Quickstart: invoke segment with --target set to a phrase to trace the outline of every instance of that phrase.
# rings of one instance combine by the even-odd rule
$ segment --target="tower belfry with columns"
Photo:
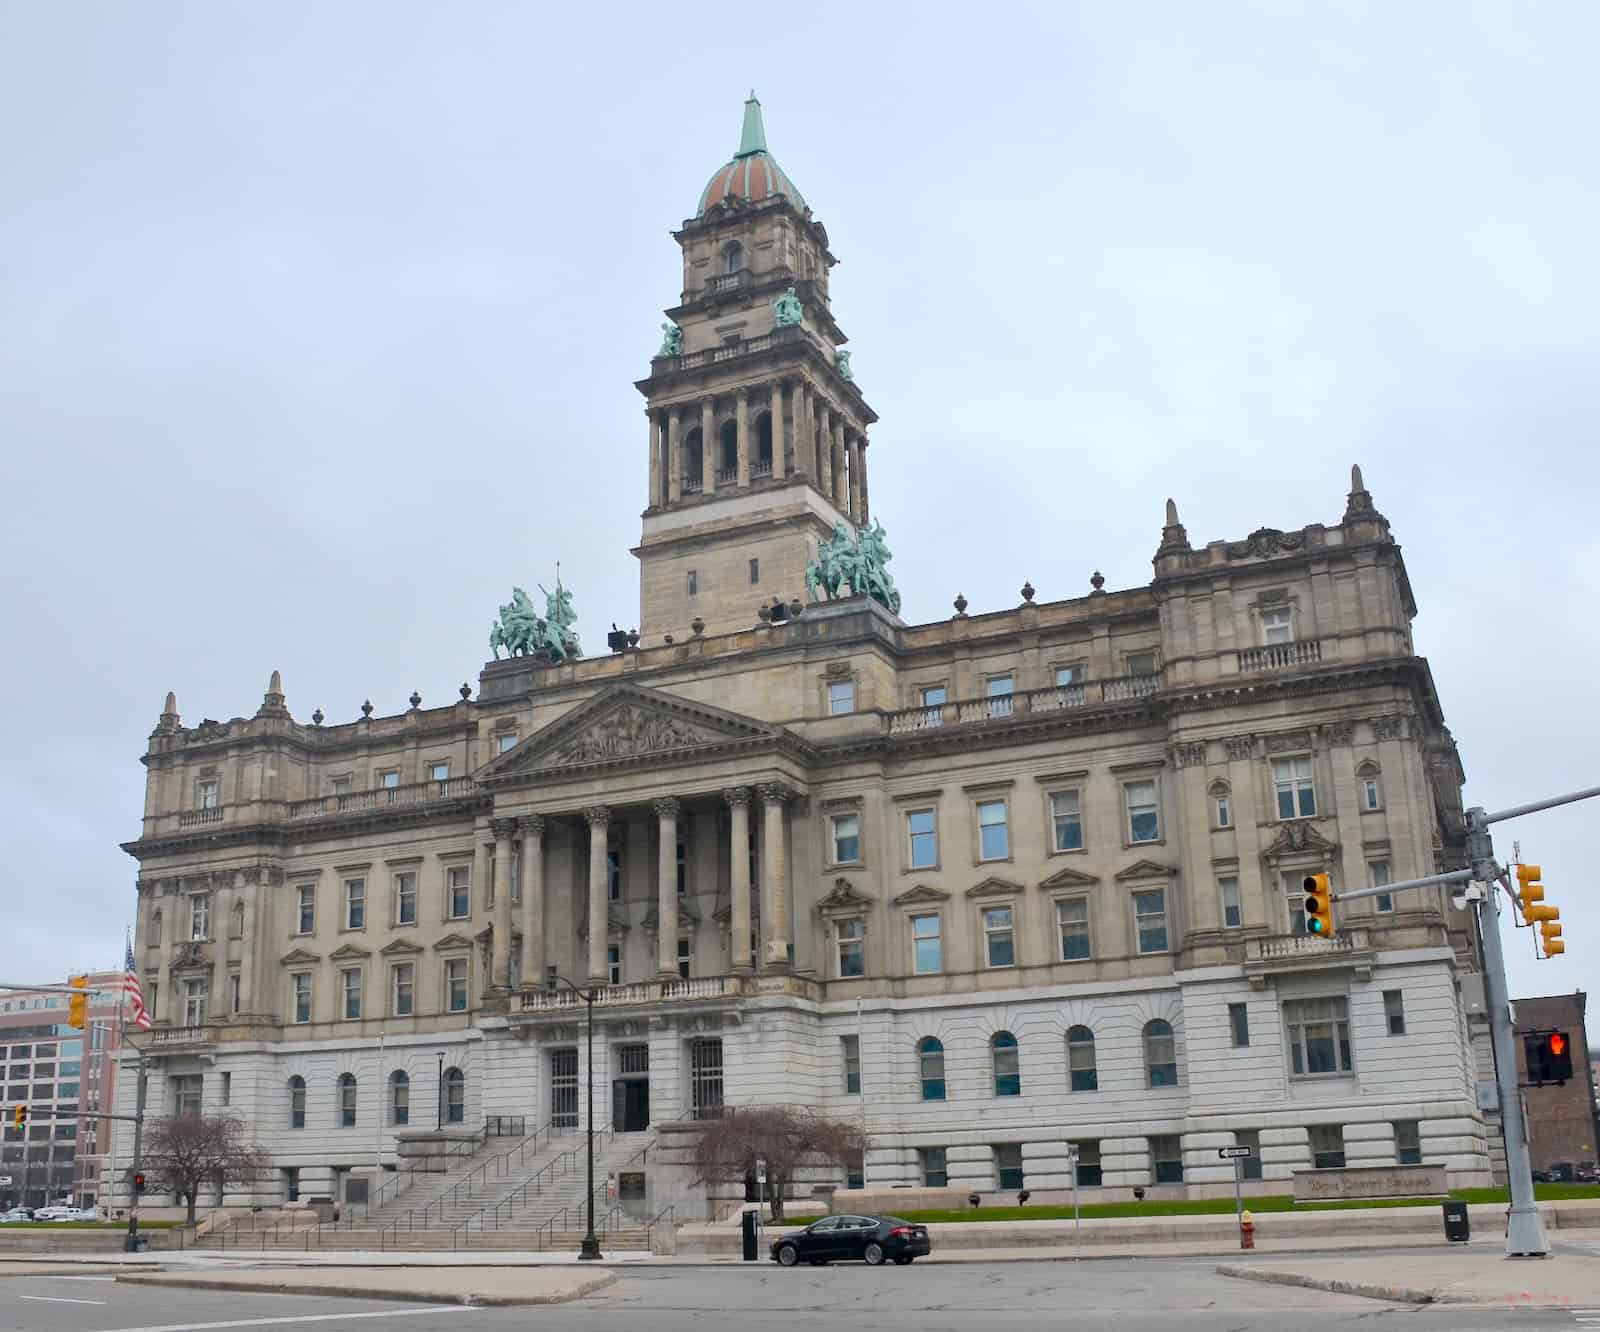
[[[804,574],[817,542],[868,519],[867,430],[877,419],[851,377],[845,335],[832,317],[828,273],[835,263],[824,228],[767,148],[761,108],[753,93],[746,102],[738,152],[712,175],[692,216],[674,233],[683,253],[683,289],[648,377],[636,383],[647,402],[649,479],[640,546],[640,630],[645,643],[687,638],[696,619],[712,634],[748,628],[774,599],[804,599]]]

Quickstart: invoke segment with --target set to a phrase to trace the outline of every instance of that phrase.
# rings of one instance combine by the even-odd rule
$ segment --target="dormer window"
[[[742,243],[736,240],[728,242],[723,248],[722,255],[722,273],[727,274],[732,274],[741,270],[744,266],[744,253]]]

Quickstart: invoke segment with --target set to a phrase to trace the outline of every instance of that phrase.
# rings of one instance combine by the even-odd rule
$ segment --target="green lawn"
[[[1233,1214],[1235,1204],[1232,1198],[1083,1204],[1079,1214],[1083,1219]],[[993,1222],[1023,1220],[1071,1220],[1074,1214],[1070,1205],[1041,1205],[968,1208],[948,1210],[895,1210],[893,1214],[913,1222]],[[1254,1213],[1426,1206],[1438,1206],[1439,1199],[1406,1198],[1296,1203],[1292,1195],[1270,1195],[1245,1199],[1246,1208]],[[1535,1184],[1537,1201],[1584,1199],[1600,1202],[1600,1186],[1567,1184]],[[1454,1189],[1448,1197],[1470,1203],[1505,1203],[1510,1200],[1506,1189]],[[813,1216],[787,1219],[777,1224],[802,1225],[817,1219]]]

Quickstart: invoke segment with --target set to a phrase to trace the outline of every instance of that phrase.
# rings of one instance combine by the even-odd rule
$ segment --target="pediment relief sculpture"
[[[860,910],[872,906],[874,898],[857,890],[847,878],[841,877],[836,879],[834,885],[825,896],[818,901],[817,910],[823,913]]]
[[[673,717],[651,712],[633,705],[623,705],[596,721],[556,751],[552,760],[558,764],[575,764],[616,759],[716,742],[721,737]]]
[[[1294,820],[1282,824],[1276,837],[1265,853],[1268,857],[1297,852],[1331,852],[1338,845],[1323,836],[1312,821]]]

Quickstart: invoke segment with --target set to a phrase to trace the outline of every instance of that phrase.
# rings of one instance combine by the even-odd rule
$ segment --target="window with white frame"
[[[1221,904],[1223,928],[1236,929],[1242,927],[1242,908],[1238,877],[1234,875],[1221,875],[1217,879]]]
[[[362,970],[358,968],[346,968],[341,970],[341,988],[343,1003],[343,1017],[348,1020],[359,1019],[362,1015]]]
[[[378,775],[379,784],[383,789],[394,790],[400,786],[400,772],[396,769],[381,771]]]
[[[860,1075],[860,1060],[859,1037],[853,1034],[840,1037],[843,1068],[844,1090],[846,1094],[859,1094],[861,1090]]]
[[[910,869],[927,869],[937,867],[939,859],[936,810],[931,809],[907,811],[908,865]]]
[[[852,680],[830,681],[828,687],[828,703],[830,715],[843,715],[855,712],[855,682]]]
[[[921,687],[919,694],[921,706],[924,710],[923,725],[928,726],[937,726],[942,724],[944,706],[948,699],[947,688],[943,685]]]
[[[519,740],[516,731],[506,731],[496,734],[496,752],[503,754],[514,748]]]
[[[1287,606],[1270,607],[1260,610],[1260,619],[1263,644],[1268,645],[1284,644],[1292,641],[1293,633],[1291,609]]]
[[[830,845],[833,865],[857,863],[861,861],[860,815],[852,812],[830,815]]]
[[[1228,1003],[1228,1011],[1231,1042],[1234,1047],[1248,1047],[1250,1043],[1247,1003],[1242,1002]]]
[[[411,925],[417,922],[417,880],[415,872],[405,871],[396,874],[394,878],[395,894],[395,923],[399,925]]]
[[[1055,684],[1058,689],[1081,687],[1085,679],[1086,672],[1082,662],[1055,666]]]
[[[1014,912],[1011,906],[985,908],[982,913],[982,928],[984,940],[985,962],[989,968],[1015,966]]]
[[[1397,1163],[1401,1165],[1413,1165],[1420,1164],[1422,1160],[1419,1121],[1395,1121],[1393,1127],[1395,1139]]]
[[[1134,844],[1160,841],[1160,825],[1156,781],[1150,779],[1127,782],[1123,784],[1129,842]]]
[[[185,979],[184,986],[185,1008],[185,1025],[190,1026],[202,1025],[206,1022],[209,984],[205,978]]]
[[[1388,860],[1374,860],[1368,862],[1369,879],[1372,887],[1380,887],[1391,882],[1390,868]],[[1373,897],[1375,909],[1378,913],[1392,913],[1395,909],[1394,896],[1390,893],[1383,893]]]
[[[1375,764],[1364,764],[1358,775],[1361,786],[1361,807],[1364,812],[1374,812],[1383,808],[1383,801],[1380,774]]]
[[[1098,1089],[1097,1063],[1094,1036],[1090,1028],[1083,1025],[1073,1025],[1066,1036],[1070,1090],[1075,1092],[1084,1091],[1092,1092]]]
[[[994,1092],[995,1096],[1021,1096],[1018,1038],[1008,1031],[1000,1031],[993,1035],[990,1042]]]
[[[1225,783],[1217,783],[1211,789],[1214,826],[1219,830],[1233,827],[1231,808],[1231,790]]]
[[[174,1113],[176,1117],[197,1116],[202,1113],[203,1089],[203,1074],[173,1076],[172,1080],[173,1088]]]
[[[677,941],[676,959],[678,974],[681,979],[689,979],[692,971],[692,949],[691,940],[687,937],[681,935]]]
[[[357,1122],[358,1100],[357,1082],[353,1074],[345,1073],[339,1076],[337,1085],[338,1095],[338,1123],[340,1127],[355,1127]]]
[[[218,807],[219,801],[219,782],[215,779],[202,779],[195,782],[196,807],[200,809],[214,809]]]
[[[864,957],[865,923],[860,917],[836,921],[837,966],[838,976],[842,979],[864,977]]]
[[[210,914],[211,898],[209,893],[197,893],[190,896],[190,939],[196,941],[208,940],[210,936]]]
[[[1052,828],[1052,849],[1057,852],[1081,851],[1084,846],[1081,794],[1078,788],[1051,792],[1049,797]]]
[[[414,1013],[415,991],[415,964],[411,962],[395,963],[391,968],[391,1010],[394,1016],[410,1016]]]
[[[429,775],[431,781],[443,783],[449,780],[450,774],[450,765],[448,761],[436,761],[429,764]]]
[[[1060,944],[1060,960],[1064,962],[1090,959],[1092,953],[1089,914],[1089,903],[1087,897],[1060,898],[1056,903],[1056,911]]]
[[[941,1041],[933,1037],[927,1037],[920,1040],[917,1046],[919,1079],[922,1099],[926,1101],[942,1101],[946,1099],[946,1088],[944,1049]]]
[[[305,1024],[311,1022],[312,1008],[312,975],[306,972],[291,973],[292,1013],[292,1021],[296,1024]]]
[[[1005,800],[980,801],[977,806],[979,829],[979,859],[984,861],[1008,859],[1010,854],[1007,809],[1007,804]]]
[[[612,944],[607,946],[607,967],[608,983],[613,986],[622,984],[622,959],[620,945]]]
[[[468,1007],[469,998],[468,983],[468,959],[458,957],[446,959],[444,971],[446,1009],[450,1012],[465,1012]]]
[[[314,932],[315,922],[315,884],[305,884],[298,887],[297,918],[297,934],[308,935]]]
[[[918,1150],[924,1187],[933,1188],[943,1188],[948,1186],[947,1149],[942,1147],[925,1147]]]
[[[942,945],[941,916],[935,913],[912,916],[913,958],[915,974],[932,974],[942,971]]]
[[[1283,1002],[1284,1023],[1290,1050],[1291,1073],[1296,1078],[1332,1077],[1349,1074],[1353,1067],[1349,1029],[1347,1000],[1342,997],[1290,1000]]]
[[[1286,906],[1289,932],[1293,934],[1306,934],[1307,919],[1305,908],[1307,895],[1304,884],[1306,877],[1315,872],[1321,872],[1326,868],[1320,864],[1281,872],[1281,885]]]
[[[1150,1136],[1148,1140],[1154,1183],[1183,1183],[1183,1160],[1180,1137],[1176,1135]]]
[[[1165,905],[1165,892],[1162,888],[1135,892],[1133,896],[1137,946],[1139,954],[1165,953],[1169,949],[1167,919]]]
[[[1162,1019],[1152,1019],[1145,1024],[1143,1031],[1143,1042],[1149,1087],[1175,1086],[1178,1082],[1178,1074],[1175,1047],[1175,1036],[1171,1024]]]
[[[1344,1168],[1345,1162],[1343,1127],[1339,1124],[1309,1125],[1309,1142],[1314,1169]]]
[[[364,878],[358,877],[344,880],[346,928],[352,930],[359,930],[365,927],[366,898]]]
[[[989,716],[994,717],[1003,717],[1012,715],[1013,708],[1014,678],[1009,674],[988,677],[985,683],[985,692],[989,701]]]
[[[447,905],[449,917],[453,919],[464,919],[470,915],[471,905],[471,866],[448,866],[446,873]]]
[[[1278,818],[1282,820],[1314,817],[1317,810],[1311,757],[1307,755],[1273,760],[1272,766],[1277,805]]]

